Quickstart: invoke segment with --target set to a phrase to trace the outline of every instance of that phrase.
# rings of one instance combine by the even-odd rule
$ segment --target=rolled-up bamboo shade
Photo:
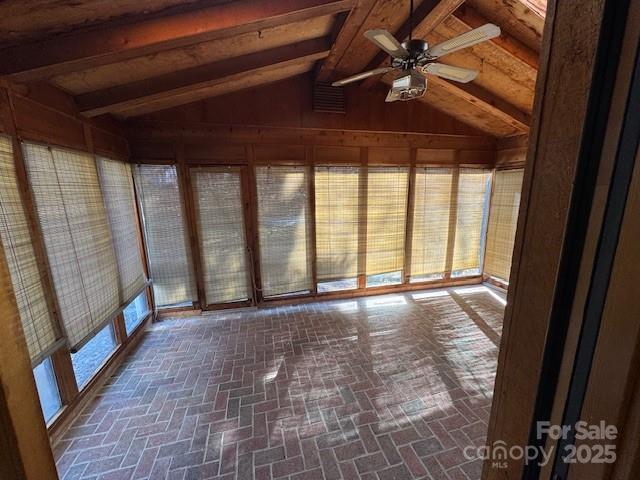
[[[366,275],[373,275],[399,271],[403,271],[404,259],[405,235],[409,169],[405,167],[368,167],[367,172],[367,237],[366,250]]]
[[[32,191],[60,309],[60,314],[71,348],[76,350],[111,319],[120,306],[117,264],[94,158],[89,154],[32,144],[24,142],[23,150]]]
[[[309,209],[308,186],[308,167],[284,166],[256,166],[256,182],[258,202],[258,225],[262,290],[265,297],[297,292],[308,291],[312,288],[311,259],[309,244]]]
[[[240,172],[238,168],[208,167],[191,170],[195,201],[196,217],[204,277],[206,303],[209,305],[249,299],[250,295],[246,241],[245,234]]]
[[[196,299],[195,277],[193,272],[191,252],[189,247],[183,205],[175,166],[167,165],[138,165],[135,171],[144,224],[145,239],[148,253],[149,271],[153,285],[155,304],[160,307],[191,303]]]
[[[358,167],[336,166],[317,166],[315,170],[315,203],[316,237],[317,277],[319,281],[330,281],[356,277],[359,273],[359,224],[360,192],[359,183],[362,169]]]
[[[142,289],[146,281],[141,253],[138,239],[134,189],[131,168],[129,164],[97,156],[98,171],[117,260],[121,298],[121,305],[128,301]]]
[[[32,364],[36,365],[50,352],[62,335],[49,309],[29,230],[28,221],[21,201],[14,162],[12,141],[8,137],[0,136],[0,235],[6,258],[23,329]]]
[[[451,216],[451,203],[453,172],[451,168],[416,168],[414,190],[414,201],[410,272],[412,277],[424,276],[445,273],[447,257]]]
[[[479,269],[481,265],[483,230],[485,223],[485,213],[488,209],[486,204],[490,175],[490,171],[485,169],[460,168],[459,173],[455,238],[452,267],[452,272],[460,272]]]
[[[518,216],[523,176],[523,169],[496,171],[494,176],[489,218],[487,232],[484,272],[489,275],[499,278],[508,282],[510,273],[512,256]]]

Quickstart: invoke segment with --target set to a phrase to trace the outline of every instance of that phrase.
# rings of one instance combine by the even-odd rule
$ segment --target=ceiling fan
[[[369,30],[364,33],[365,37],[391,56],[391,65],[360,73],[332,83],[333,86],[341,86],[373,76],[387,73],[394,70],[399,70],[406,73],[394,80],[385,101],[390,102],[398,100],[410,100],[424,95],[427,84],[425,75],[429,74],[438,76],[449,80],[465,83],[472,81],[477,76],[478,71],[435,62],[435,60],[445,55],[477,44],[496,37],[500,35],[500,28],[493,24],[489,23],[458,36],[431,47],[422,39],[412,39],[412,32],[413,0],[410,0],[410,21],[409,39],[403,43],[398,42],[393,35],[384,29]]]

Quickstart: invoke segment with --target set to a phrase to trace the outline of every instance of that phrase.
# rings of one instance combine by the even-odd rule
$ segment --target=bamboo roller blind
[[[61,335],[58,327],[49,310],[29,231],[27,218],[22,203],[18,187],[11,139],[0,135],[0,234],[19,311],[25,337],[32,364],[36,365],[50,352]]]
[[[439,274],[444,274],[446,269],[450,227],[452,202],[451,196],[452,192],[453,170],[449,168],[416,168],[414,190],[414,203],[411,258],[410,270],[411,276],[415,277]]]
[[[241,187],[240,171],[236,168],[215,167],[203,168],[192,169],[194,196],[204,277],[206,304],[212,304],[249,299],[249,278],[247,268],[247,254]]]
[[[309,230],[308,167],[281,166],[256,167],[256,183],[258,202],[258,223],[262,289],[265,297],[297,292],[308,291],[312,288],[311,259]]]
[[[117,264],[94,159],[92,155],[27,143],[23,143],[23,150],[40,226],[45,244],[55,290],[66,335],[72,349],[77,349],[110,319],[120,306],[119,297]]]
[[[490,174],[490,170],[480,169],[461,168],[459,173],[455,238],[452,267],[452,272],[463,272],[467,270],[478,270],[481,266],[483,230],[485,219],[486,205]]]
[[[512,256],[518,217],[523,176],[523,169],[495,171],[486,241],[486,248],[484,272],[508,282],[510,273]]]
[[[359,228],[360,188],[361,168],[344,166],[317,166],[315,170],[315,200],[317,277],[319,281],[330,281],[356,277],[359,273]]]
[[[193,302],[196,297],[194,274],[192,268],[191,252],[188,244],[184,210],[175,166],[153,165],[138,165],[136,169],[136,179],[143,216],[146,245],[149,253],[149,265],[156,305],[160,307]]]
[[[399,271],[403,270],[404,262],[405,232],[407,205],[409,168],[405,167],[368,167],[367,172],[367,216],[366,275],[372,275]]]
[[[121,297],[121,304],[129,300],[141,291],[146,281],[141,253],[138,241],[137,222],[132,172],[129,164],[97,156],[97,163],[99,176],[113,240],[119,274],[119,282]]]

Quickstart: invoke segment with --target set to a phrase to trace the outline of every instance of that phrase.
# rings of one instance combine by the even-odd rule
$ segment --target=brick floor
[[[495,293],[482,285],[254,310],[229,311],[154,323],[139,346],[80,416],[54,449],[61,479],[201,479],[214,478],[258,480],[277,478],[294,480],[333,479],[479,479],[480,463],[464,459],[463,447],[483,443],[486,434],[504,306]]]

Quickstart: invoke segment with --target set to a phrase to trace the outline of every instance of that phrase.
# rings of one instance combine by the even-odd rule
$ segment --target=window
[[[358,288],[358,278],[356,277],[333,281],[318,282],[317,291],[320,293],[324,293],[345,290],[350,290]]]
[[[49,422],[56,414],[62,408],[62,404],[52,364],[50,357],[48,357],[35,367],[33,371],[35,381],[45,422]]]
[[[307,167],[267,166],[256,168],[256,183],[258,202],[258,225],[262,288],[264,297],[276,296],[298,292],[310,292],[312,282],[310,249],[309,245],[308,182]]]
[[[240,170],[236,168],[216,167],[192,169],[194,199],[203,269],[206,305],[250,299],[246,241],[245,236]]]
[[[117,345],[113,325],[109,323],[75,353],[71,353],[72,363],[79,390],[83,388],[106,361],[116,349]]]
[[[19,192],[14,162],[12,141],[8,137],[0,136],[0,237],[4,250],[20,316],[24,334],[33,366],[38,363],[50,352],[54,349],[57,342],[61,337],[61,333],[49,309],[32,242],[27,219]]]
[[[410,282],[419,282],[442,279],[447,268],[447,256],[449,245],[449,233],[452,229],[450,225],[452,220],[451,212],[453,171],[451,168],[429,168],[417,168],[415,173],[413,223],[411,246]]]
[[[128,337],[135,329],[140,324],[150,311],[148,301],[146,288],[124,309],[123,313],[125,322],[126,333]]]
[[[163,307],[182,305],[191,305],[196,297],[195,280],[184,217],[185,218],[177,174],[175,166],[159,165],[138,165],[136,171],[136,181],[142,209],[145,237],[149,258],[149,273],[153,281],[154,297],[157,307]]]
[[[357,282],[353,282],[360,272],[361,266],[359,250],[359,237],[363,230],[360,225],[361,169],[357,167],[335,166],[317,166],[315,170],[315,197],[316,243],[318,290],[319,292],[357,288]]]
[[[367,219],[366,234],[366,264],[367,286],[377,286],[397,284],[402,283],[402,274],[404,267],[405,233],[407,205],[408,179],[409,172],[407,167],[368,167],[367,172],[367,184],[366,213]]]
[[[452,267],[452,277],[479,275],[481,272],[484,247],[483,243],[486,229],[489,195],[490,171],[483,169],[460,168],[457,195],[457,205],[455,238]]]
[[[60,308],[60,316],[63,322],[69,343],[72,349],[87,341],[94,331],[115,315],[121,305],[119,290],[119,275],[105,207],[103,200],[94,158],[89,154],[28,143],[23,143],[25,161],[52,276],[53,283]]]
[[[139,242],[132,173],[130,165],[123,162],[116,161],[101,157],[96,157],[101,188],[105,204],[115,251],[119,275],[121,302],[126,302],[137,292],[142,288],[146,281]]]
[[[487,241],[484,272],[489,275],[508,282],[510,273],[512,256],[518,217],[523,176],[523,169],[495,171],[487,233]]]

